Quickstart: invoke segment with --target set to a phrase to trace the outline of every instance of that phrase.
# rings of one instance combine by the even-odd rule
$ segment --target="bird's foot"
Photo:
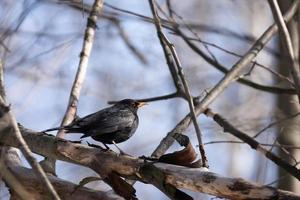
[[[157,162],[160,160],[158,158],[150,157],[148,157],[143,155],[138,158],[142,159],[146,161],[150,161]]]
[[[107,150],[107,151],[110,149],[106,149],[98,145],[89,143],[90,142],[87,142],[88,146],[101,149],[102,150]]]

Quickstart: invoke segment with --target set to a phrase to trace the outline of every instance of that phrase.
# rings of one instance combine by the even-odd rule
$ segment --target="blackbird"
[[[111,144],[120,143],[125,141],[131,137],[135,132],[138,126],[139,122],[137,112],[138,108],[146,104],[145,102],[136,101],[131,99],[126,99],[119,101],[112,106],[86,116],[82,118],[76,118],[73,122],[68,125],[62,127],[58,127],[45,130],[44,132],[58,130],[64,130],[68,133],[81,133],[85,134],[80,138],[91,137],[97,141],[102,142],[107,148],[106,144]]]

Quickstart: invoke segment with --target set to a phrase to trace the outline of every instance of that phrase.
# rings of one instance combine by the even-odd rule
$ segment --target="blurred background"
[[[36,130],[43,130],[59,125],[66,110],[70,91],[78,65],[88,13],[84,12],[81,7],[92,6],[93,0],[80,1],[32,0],[0,0],[0,58],[5,66],[5,86],[8,100],[18,121],[26,127]],[[107,101],[128,98],[145,98],[163,95],[174,92],[175,88],[170,74],[153,24],[148,21],[152,16],[148,1],[134,0],[127,1],[109,0],[104,5],[102,15],[98,21],[95,40],[78,106],[78,116],[84,116],[107,106]],[[250,1],[244,0],[190,0],[183,3],[171,0],[172,6],[182,30],[189,36],[191,41],[208,56],[215,61],[230,69],[240,58],[227,52],[243,55],[255,41],[273,22],[273,16],[267,1],[255,0]],[[226,133],[213,121],[202,115],[197,118],[201,129],[211,171],[230,177],[241,177],[247,180],[282,188],[297,192],[297,182],[247,145],[229,142],[238,140]],[[271,123],[283,119],[299,111],[292,95],[280,95],[262,91],[234,82],[210,105],[214,112],[221,114],[238,128],[253,136]],[[136,134],[129,140],[119,145],[127,153],[135,156],[150,155],[162,139],[189,111],[187,102],[179,98],[153,102],[139,110],[140,124]],[[183,40],[170,29],[163,29],[176,48],[184,71],[194,96],[205,96],[205,91],[209,91],[224,75],[191,49]],[[272,147],[272,151],[285,158],[297,160],[297,146],[300,142],[298,122],[299,118],[295,117],[276,124],[259,135],[257,140],[265,144],[287,144],[295,147],[285,149],[285,153],[276,147]],[[279,39],[275,36],[255,60],[269,69],[285,74],[287,66],[281,55],[281,49]],[[291,84],[287,81],[279,78],[262,67],[251,65],[244,73],[252,72],[246,78],[259,84],[289,88]],[[96,176],[95,172],[80,166],[58,161],[57,170],[58,177],[77,183],[86,176]],[[136,182],[137,197],[141,199],[169,199],[153,186]],[[198,142],[192,125],[186,132],[195,147]],[[87,185],[95,189],[108,190],[111,188],[100,182],[94,182]],[[0,199],[8,199],[9,195],[2,182],[0,193]],[[187,192],[197,199],[210,199],[210,196]],[[166,1],[156,1],[167,14]],[[80,134],[69,134],[68,139],[76,140],[80,139]],[[283,1],[282,8],[283,12],[288,6],[289,1]],[[180,150],[179,145],[174,144],[169,151]],[[83,142],[97,143],[88,137]],[[297,26],[295,21],[290,26]]]

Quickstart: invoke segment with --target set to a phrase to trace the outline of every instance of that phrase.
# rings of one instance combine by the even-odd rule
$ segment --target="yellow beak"
[[[137,102],[137,106],[138,108],[144,106],[145,105],[149,105],[145,102]]]

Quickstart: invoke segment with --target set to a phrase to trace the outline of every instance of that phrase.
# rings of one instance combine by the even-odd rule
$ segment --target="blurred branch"
[[[255,42],[256,38],[252,35],[242,34],[238,32],[233,31],[224,27],[221,28],[210,25],[204,24],[187,23],[191,28],[208,32],[210,33],[214,33],[227,36],[251,43]],[[153,19],[147,16],[131,11],[120,8],[112,5],[106,2],[104,4],[105,8],[106,7],[114,10],[120,12],[118,13],[110,13],[106,10],[104,10],[104,14],[106,14],[106,16],[111,15],[116,15],[120,13],[124,13],[130,16],[133,16],[138,18],[146,22],[150,23],[154,23]],[[161,19],[162,25],[165,28],[177,34],[172,25],[173,22],[169,21],[165,19]],[[279,56],[279,53],[268,47],[265,47],[265,50],[270,53],[277,57]],[[186,28],[186,24],[182,24],[178,23],[179,27],[182,28]],[[118,15],[118,17],[122,17],[120,16]],[[166,4],[169,5],[171,4]]]
[[[229,71],[215,86],[207,95],[207,96],[203,98],[196,108],[196,113],[201,113],[206,110],[209,104],[213,102],[226,88],[229,84],[233,82],[239,77],[239,73],[247,66],[251,63],[251,62],[257,55],[276,32],[278,29],[275,23],[268,28],[248,51]],[[296,12],[298,7],[299,1],[294,1],[293,3],[286,13],[284,17],[287,21],[291,19]]]
[[[180,35],[185,42],[189,45],[191,49],[202,56],[204,60],[213,66],[220,71],[227,74],[229,70],[221,64],[216,62],[199,49],[199,48],[190,41],[191,39],[183,34],[183,32],[179,32],[172,27],[172,23],[167,20],[161,19],[163,27],[171,31],[175,34]],[[277,94],[296,94],[295,89],[283,88],[280,87],[263,85],[241,77],[237,79],[239,83],[246,85],[255,89]],[[197,29],[201,29],[206,30],[210,32],[222,34],[233,37],[250,42],[254,42],[255,38],[251,36],[245,35],[247,36],[242,36],[237,33],[231,31],[223,28],[221,29],[207,25],[191,24],[187,24],[192,28]],[[152,18],[130,11],[115,7],[107,3],[104,3],[104,7],[105,6],[123,13],[137,17],[145,21],[145,22],[154,23],[154,21]],[[82,4],[78,2],[65,1],[71,6],[79,10],[82,10]],[[108,14],[108,12],[104,10],[103,17],[109,20],[116,19],[116,16],[112,17],[113,14]],[[278,53],[275,52],[267,47],[264,47],[264,49],[278,57]],[[84,3],[83,10],[88,13],[90,7]],[[179,23],[179,27],[185,28],[185,25],[180,25]],[[273,74],[277,75],[282,78],[284,78],[275,72]],[[271,69],[266,69],[269,71]],[[291,11],[294,12],[294,10]],[[256,61],[251,61],[254,62]]]
[[[42,168],[37,161],[33,155],[31,151],[21,134],[16,121],[10,110],[10,107],[6,105],[5,100],[5,94],[3,80],[3,66],[1,62],[0,64],[0,88],[1,92],[0,99],[0,131],[1,135],[5,133],[11,135],[9,136],[14,137],[25,158],[33,169],[37,177],[39,177],[43,183],[46,187],[47,192],[46,194],[56,200],[60,200],[60,198],[51,184]],[[3,137],[0,137],[0,142],[2,138]]]
[[[244,142],[239,141],[225,140],[220,140],[218,141],[213,141],[205,142],[204,145],[219,144],[247,144]],[[263,146],[274,147],[283,148],[281,147],[288,149],[293,149],[300,150],[300,147],[298,146],[291,145],[279,144],[272,144],[262,143],[258,143]]]
[[[26,6],[25,10],[24,8],[23,10],[18,18],[15,22],[14,28],[12,30],[10,29],[6,29],[0,36],[0,43],[6,51],[10,53],[11,52],[4,42],[6,39],[8,37],[13,35],[13,33],[17,32],[25,20],[34,9],[38,6],[40,2],[38,1],[33,1],[33,2]]]
[[[199,48],[189,40],[187,36],[179,29],[177,29],[177,32],[191,49],[198,54],[207,62],[220,71],[226,74],[230,71],[226,68],[226,67],[221,64],[216,62],[208,56]],[[238,82],[256,89],[268,92],[280,94],[296,94],[296,93],[295,89],[279,88],[281,87],[268,86],[256,83],[247,79],[243,78],[238,78]],[[252,59],[251,62],[253,62]],[[294,11],[296,10],[291,10]]]
[[[150,0],[149,0],[150,6],[154,19],[154,23],[156,28],[157,34],[157,36],[160,42],[161,47],[162,47],[167,64],[168,67],[170,72],[175,86],[178,92],[181,93],[183,92],[182,81],[178,75],[178,69],[176,61],[174,58],[172,51],[169,47],[167,43],[166,37],[162,37],[164,36],[164,34],[162,30],[162,25],[160,20],[157,14],[152,1]]]
[[[286,117],[282,119],[277,120],[269,124],[258,132],[258,133],[255,134],[253,138],[255,138],[261,135],[261,133],[262,133],[268,129],[276,125],[278,125],[284,122],[286,122],[286,121],[296,117],[300,115],[300,112],[297,112],[297,113],[290,115],[289,115]]]
[[[113,21],[117,28],[121,37],[128,48],[133,54],[134,55],[139,59],[141,63],[145,64],[149,63],[148,62],[145,56],[139,51],[137,47],[134,46],[134,45],[130,39],[118,20],[115,20]]]
[[[6,165],[3,160],[4,159],[0,158],[0,175],[8,186],[15,192],[16,192],[21,199],[25,200],[32,199],[30,200],[34,200],[37,198],[35,198],[26,190],[24,186],[27,184],[23,185],[22,185],[18,179],[16,177]],[[3,150],[1,147],[1,151]]]
[[[112,194],[105,192],[93,190],[85,187],[79,187],[75,184],[61,179],[54,176],[49,175],[48,177],[51,182],[55,187],[56,190],[62,199],[67,200],[80,200],[84,199],[93,200],[123,200],[123,198],[116,195],[112,193]],[[46,190],[40,183],[40,181],[30,169],[23,167],[13,166],[15,167],[10,167],[11,172],[12,171],[25,187],[27,190],[34,194],[35,199],[48,199],[45,195]],[[30,200],[33,198],[28,198],[25,200]]]
[[[169,56],[165,56],[172,76],[176,87],[178,92],[183,91],[184,91],[185,97],[185,98],[188,102],[191,115],[194,126],[196,133],[199,145],[199,150],[201,155],[203,167],[208,167],[207,159],[204,148],[202,140],[202,135],[200,129],[198,125],[197,120],[195,113],[193,99],[192,95],[190,94],[190,90],[187,82],[184,76],[183,70],[175,49],[173,44],[169,41],[165,34],[163,33],[161,23],[154,4],[154,0],[149,0],[150,7],[152,12],[157,32],[157,34],[164,52],[167,52]],[[178,84],[178,81],[183,84],[183,90],[181,84]],[[169,60],[173,60],[173,65],[172,62]],[[177,82],[174,81],[177,80]]]
[[[180,37],[183,37],[183,39],[192,50],[196,53],[203,57],[208,63],[212,64],[218,69],[221,71],[226,73],[228,71],[226,67],[206,56],[204,52],[199,48],[192,43],[186,41],[197,41],[208,46],[210,46],[220,50],[230,55],[232,55],[236,57],[242,58],[243,56],[239,54],[224,48],[220,46],[213,43],[207,42],[203,40],[195,39],[187,36],[181,32],[176,34],[176,35]],[[251,61],[253,64],[264,69],[269,72],[275,76],[280,80],[281,80],[288,82],[293,88],[294,84],[290,79],[290,78],[285,76],[278,72],[274,70],[269,67],[262,64],[256,61]],[[246,80],[248,79],[239,78],[238,81],[242,80]]]
[[[80,59],[79,64],[77,70],[76,76],[73,83],[72,88],[70,92],[69,102],[64,116],[61,125],[62,126],[66,125],[72,122],[76,115],[77,109],[80,93],[85,77],[86,71],[88,64],[88,60],[92,49],[95,33],[97,26],[97,18],[101,11],[103,4],[103,0],[95,0],[93,5],[89,16],[87,19],[87,23],[84,38],[82,50],[80,54]],[[46,170],[55,175],[55,160],[47,158],[41,162]],[[62,129],[57,132],[57,137],[64,138],[65,133],[66,132]]]
[[[295,56],[294,53],[293,47],[290,35],[279,7],[277,0],[268,0],[270,6],[276,23],[279,28],[280,33],[280,37],[282,41],[282,43],[288,55],[291,67],[291,73],[295,84],[295,88],[297,92],[299,104],[300,102],[300,78],[299,65],[298,61]]]
[[[300,199],[300,196],[294,193],[283,191],[272,187],[259,185],[251,183],[239,178],[228,178],[211,172],[207,172],[207,168],[189,168],[173,165],[155,162],[154,163],[141,159],[136,158],[126,155],[120,155],[110,151],[103,151],[100,149],[74,143],[42,133],[35,132],[24,128],[21,128],[23,136],[31,148],[34,152],[43,156],[50,157],[64,161],[88,167],[92,169],[101,175],[104,175],[109,172],[113,171],[124,177],[144,181],[144,176],[148,175],[141,169],[146,165],[152,165],[154,166],[163,173],[165,178],[163,180],[165,184],[170,184],[176,187],[218,196],[223,198],[240,199],[273,199],[275,195],[279,199]],[[1,141],[7,145],[17,147],[18,145],[14,137],[9,137],[9,134],[5,133],[2,136],[6,139]]]
[[[284,169],[290,174],[299,180],[300,180],[300,170],[293,166],[270,151],[266,149],[254,139],[236,128],[221,116],[218,114],[214,113],[209,109],[208,108],[205,112],[206,115],[211,118],[222,127],[224,128],[224,132],[227,132],[233,135],[249,145],[254,149],[276,164]]]
[[[254,59],[259,52],[275,33],[277,30],[276,24],[269,27],[248,51],[232,68],[232,69],[228,71],[222,80],[221,79],[217,85],[208,93],[206,97],[199,102],[195,100],[195,114],[198,115],[205,111],[209,105],[209,104],[213,102],[216,97],[233,81],[237,79],[238,73]],[[162,140],[158,146],[152,154],[152,156],[157,157],[162,156],[166,150],[172,145],[174,141],[173,137],[175,133],[182,133],[186,130],[188,126],[191,121],[190,115],[188,114],[177,124],[173,130],[168,133],[166,137]],[[285,15],[286,20],[290,20],[295,13],[296,13],[299,1],[295,1]]]
[[[110,21],[115,25],[119,32],[121,38],[130,51],[136,56],[141,63],[145,64],[149,63],[148,62],[146,58],[138,49],[132,42],[125,31],[123,27],[121,26],[120,21],[117,17],[109,15],[102,13],[101,17],[102,17]],[[88,12],[91,10],[91,6],[82,2],[74,2],[70,0],[68,0],[64,1],[60,0],[59,3],[65,3],[72,7],[73,8],[78,9],[76,10],[84,12]]]

